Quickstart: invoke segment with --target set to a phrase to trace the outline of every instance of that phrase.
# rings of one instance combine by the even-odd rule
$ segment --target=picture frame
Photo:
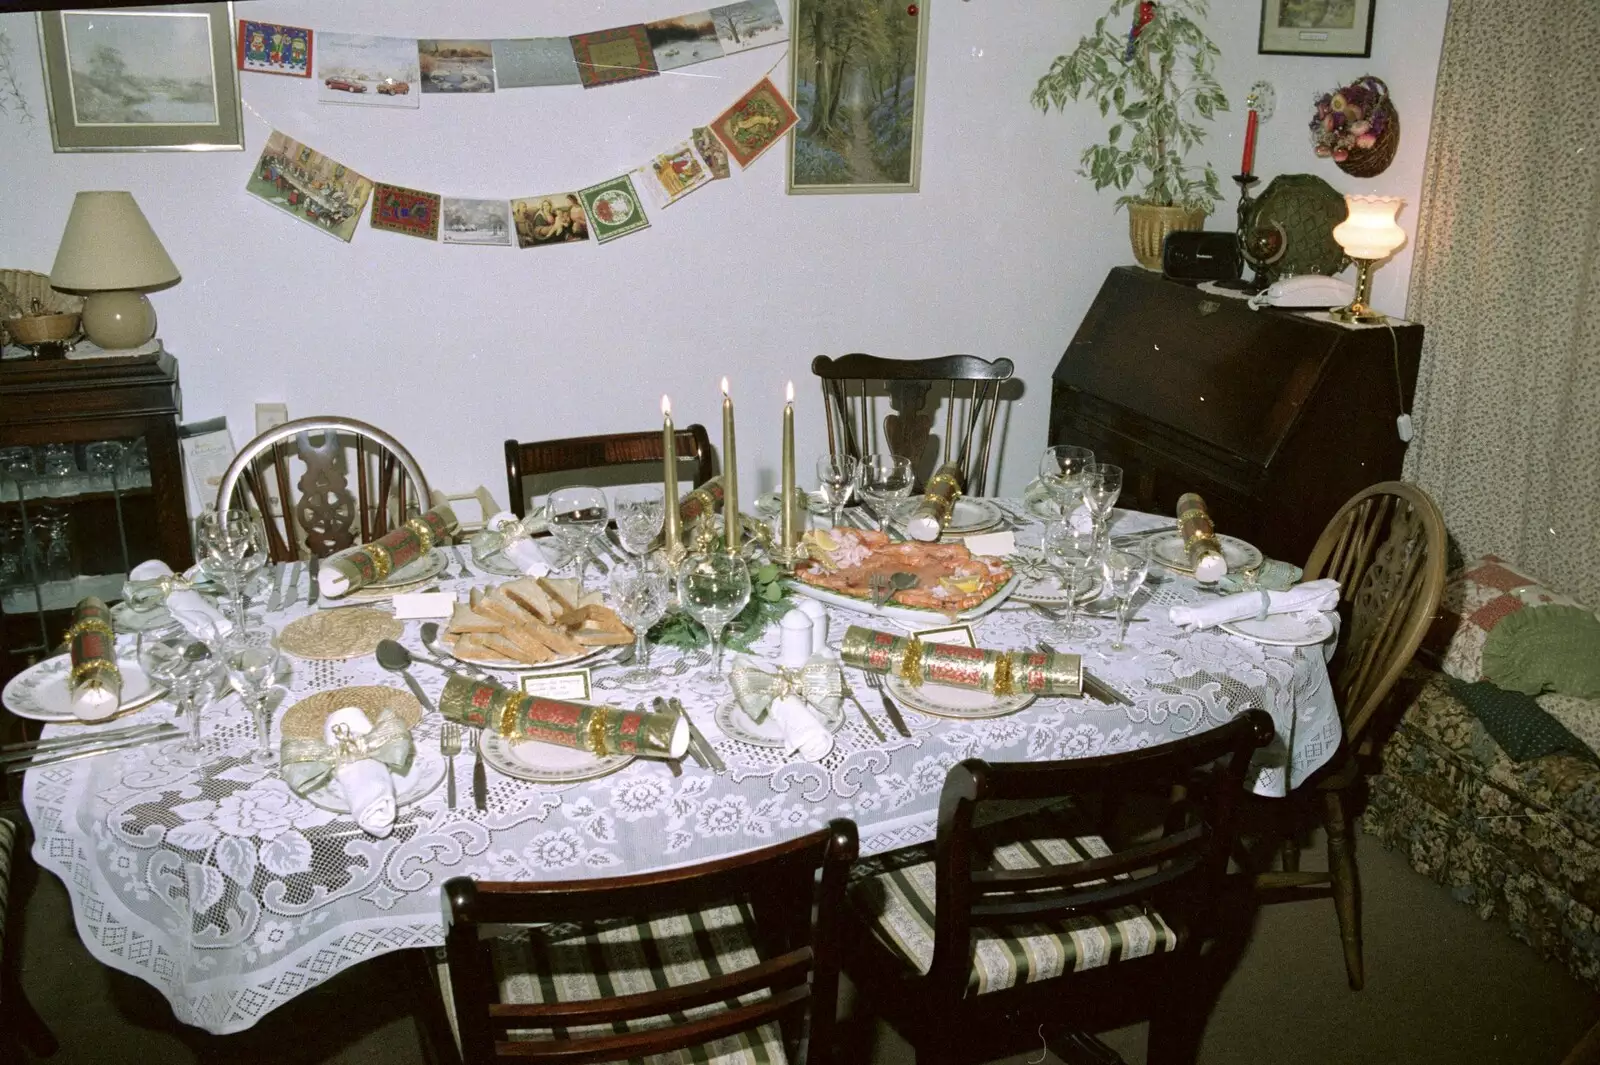
[[[1262,10],[1258,54],[1351,57],[1370,57],[1376,0],[1262,0]]]
[[[919,191],[930,0],[911,6],[900,0],[863,0],[843,7],[818,0],[792,0],[789,16],[791,43],[789,99],[801,119],[789,134],[787,180],[788,194],[913,193]],[[817,68],[818,33],[825,35],[836,30],[843,33],[883,33],[881,49],[848,49],[846,56],[883,56],[881,65],[860,59],[847,63],[835,84],[821,88],[831,96],[832,123],[815,121],[818,87],[807,80]],[[878,9],[860,25],[842,25],[844,19],[858,17],[868,8]]]
[[[235,44],[236,25],[231,2],[142,7],[137,9],[65,9],[36,14],[53,146],[56,152],[201,151],[244,150],[244,138]]]

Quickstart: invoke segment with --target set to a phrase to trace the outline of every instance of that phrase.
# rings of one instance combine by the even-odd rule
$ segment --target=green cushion
[[[1559,604],[1526,609],[1502,619],[1489,634],[1483,650],[1483,676],[1501,688],[1533,695],[1548,691],[1584,698],[1600,698],[1600,619],[1584,609]]]

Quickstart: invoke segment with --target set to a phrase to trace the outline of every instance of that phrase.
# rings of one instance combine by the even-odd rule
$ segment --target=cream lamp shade
[[[1405,232],[1394,219],[1404,202],[1402,198],[1359,195],[1346,195],[1348,218],[1333,228],[1333,237],[1352,259],[1380,260],[1390,255],[1406,241]]]
[[[83,191],[76,196],[50,276],[53,288],[88,293],[82,317],[84,331],[90,340],[104,349],[136,348],[154,336],[156,322],[153,308],[142,293],[176,283],[181,275],[132,196],[127,191]]]

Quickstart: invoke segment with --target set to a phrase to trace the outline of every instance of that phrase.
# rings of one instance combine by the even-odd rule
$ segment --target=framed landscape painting
[[[1371,53],[1374,0],[1263,0],[1258,54],[1276,54],[1366,57]]]
[[[147,7],[131,10],[66,10],[43,12],[37,15],[53,143],[56,151],[237,150],[243,149],[242,119],[233,38],[235,26],[230,2]]]
[[[910,6],[900,0],[793,0],[789,22],[792,48],[790,99],[800,118],[789,139],[788,193],[792,194],[917,192],[919,180],[929,0]]]

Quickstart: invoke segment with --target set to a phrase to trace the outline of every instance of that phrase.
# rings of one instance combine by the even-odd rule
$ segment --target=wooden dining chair
[[[20,965],[13,937],[7,935],[11,912],[10,897],[14,867],[27,860],[28,844],[24,837],[28,824],[20,804],[9,801],[0,805],[0,1061],[23,1061],[20,1046],[25,1046],[36,1058],[54,1055],[58,1047],[57,1041],[24,994],[20,979]]]
[[[837,358],[818,356],[812,362],[812,372],[822,382],[830,454],[859,458],[880,449],[911,459],[920,484],[939,464],[954,461],[963,469],[967,495],[984,494],[1002,388],[1013,375],[1013,362],[1006,357],[990,361],[964,354],[921,359],[899,360],[852,352]],[[940,399],[945,404],[945,423],[936,462],[929,456]],[[890,409],[875,426],[879,383],[883,383]]]
[[[1257,805],[1275,806],[1286,843],[1279,850],[1283,868],[1255,876],[1259,898],[1266,903],[1332,897],[1339,925],[1349,986],[1359,991],[1364,984],[1358,872],[1354,850],[1352,816],[1355,793],[1365,778],[1357,758],[1377,714],[1418,647],[1438,611],[1447,573],[1447,539],[1442,515],[1430,496],[1416,485],[1385,481],[1360,491],[1339,510],[1325,528],[1305,564],[1304,580],[1331,578],[1340,581],[1340,642],[1329,669],[1344,736],[1336,756],[1285,800],[1263,799]],[[1327,872],[1299,871],[1300,842],[1305,825],[1319,822],[1326,833]]]
[[[600,487],[658,482],[662,477],[663,433],[659,430],[526,442],[508,440],[504,443],[510,510],[519,516],[526,516],[527,500],[571,484],[588,484]],[[713,477],[713,453],[705,426],[694,424],[677,430],[675,439],[680,479],[690,478],[696,488]]]
[[[302,545],[307,555],[319,558],[383,535],[429,505],[429,486],[416,460],[393,436],[374,426],[351,418],[316,416],[288,421],[257,436],[238,451],[221,479],[217,497],[218,510],[243,503],[260,513],[266,529],[270,558],[277,563],[301,558]],[[298,459],[302,472],[292,481],[299,493],[291,490],[291,461]],[[353,465],[357,489],[352,495],[348,476]]]
[[[1027,1042],[1037,1045],[1039,1023],[1094,1030],[1119,1026],[1139,1011],[1151,1021],[1148,1056],[1150,1063],[1192,1062],[1205,1015],[1200,946],[1212,937],[1218,898],[1235,832],[1234,815],[1252,753],[1274,737],[1271,718],[1260,709],[1248,709],[1217,728],[1167,744],[1098,757],[1034,763],[962,762],[949,770],[941,794],[933,858],[863,879],[851,887],[845,963],[854,984],[915,1047],[918,1065],[997,1058]],[[1066,815],[1016,817],[981,826],[983,814],[1011,803],[1066,799],[1073,805]],[[1192,776],[1207,769],[1213,786],[1187,793]],[[1145,801],[1136,831],[1123,815]]]
[[[727,1065],[831,1063],[838,992],[840,921],[847,875],[858,848],[856,825],[836,819],[820,831],[747,854],[663,872],[589,880],[508,883],[456,878],[443,884],[447,962],[436,971],[454,1043],[466,1065],[511,1058],[570,1063],[628,1061],[686,1051],[665,1061],[692,1060]]]

